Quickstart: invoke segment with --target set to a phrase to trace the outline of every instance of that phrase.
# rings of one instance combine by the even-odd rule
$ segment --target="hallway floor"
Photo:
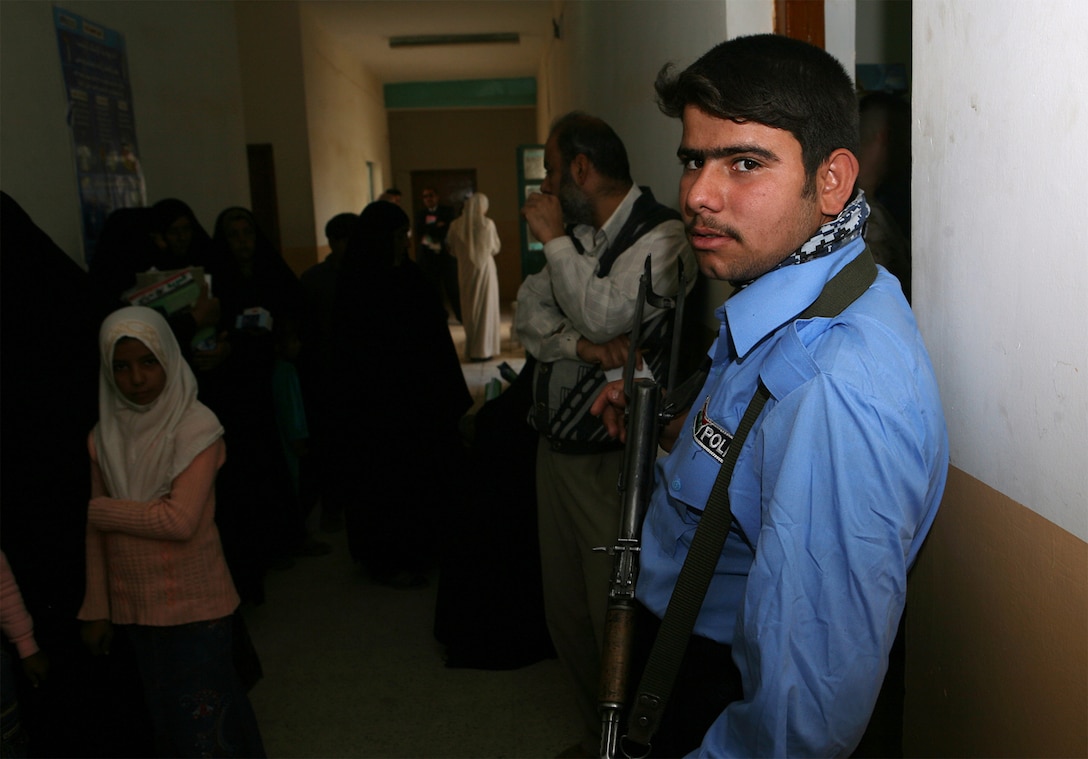
[[[395,589],[374,583],[350,558],[344,532],[319,533],[314,515],[314,536],[333,545],[329,555],[296,559],[294,567],[268,575],[266,603],[242,609],[264,668],[264,677],[250,693],[269,757],[553,757],[578,738],[578,725],[566,698],[566,683],[557,661],[552,658],[521,669],[502,671],[445,668],[442,647],[433,637],[436,573],[425,588]],[[521,347],[510,340],[510,314],[503,317],[503,354],[488,362],[461,364],[479,406],[483,402],[485,386],[504,360],[519,372],[525,360]],[[451,334],[463,355],[463,328],[451,320]]]

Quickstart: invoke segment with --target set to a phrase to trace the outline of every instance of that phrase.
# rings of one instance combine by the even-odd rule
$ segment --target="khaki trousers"
[[[537,455],[538,522],[546,622],[559,659],[574,685],[576,704],[587,729],[586,740],[599,741],[598,683],[609,585],[614,561],[609,554],[593,548],[614,545],[618,536],[621,502],[617,486],[622,466],[623,451],[581,455],[557,453],[551,450],[545,438],[540,437]]]

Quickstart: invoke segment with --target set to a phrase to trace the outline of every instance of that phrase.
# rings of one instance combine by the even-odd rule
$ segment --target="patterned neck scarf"
[[[825,224],[808,240],[776,266],[771,271],[798,264],[802,264],[829,254],[861,236],[870,211],[864,192],[858,189],[852,199],[838,216]],[[751,282],[732,283],[737,289],[745,286]]]
[[[804,263],[826,255],[842,247],[861,235],[870,210],[863,191],[858,190],[851,201],[836,218],[820,227],[817,233],[775,268]]]

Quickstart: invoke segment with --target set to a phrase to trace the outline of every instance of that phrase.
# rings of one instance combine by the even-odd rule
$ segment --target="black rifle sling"
[[[728,490],[736,460],[770,393],[761,380],[735,432],[697,528],[643,673],[628,722],[626,741],[642,746],[650,746],[673,686],[697,617],[732,521]],[[818,298],[795,319],[836,316],[867,290],[878,272],[868,246],[826,284]]]

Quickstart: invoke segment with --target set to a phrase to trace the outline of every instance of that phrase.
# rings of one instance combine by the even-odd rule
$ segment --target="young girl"
[[[265,756],[254,712],[236,673],[232,658],[232,615],[240,602],[224,559],[214,519],[216,473],[225,460],[223,429],[215,415],[197,399],[197,383],[165,319],[150,308],[126,307],[107,316],[100,329],[99,420],[88,441],[92,467],[92,488],[87,527],[87,589],[78,617],[84,621],[83,637],[93,654],[108,654],[115,624],[129,636],[136,655],[160,756]]]

